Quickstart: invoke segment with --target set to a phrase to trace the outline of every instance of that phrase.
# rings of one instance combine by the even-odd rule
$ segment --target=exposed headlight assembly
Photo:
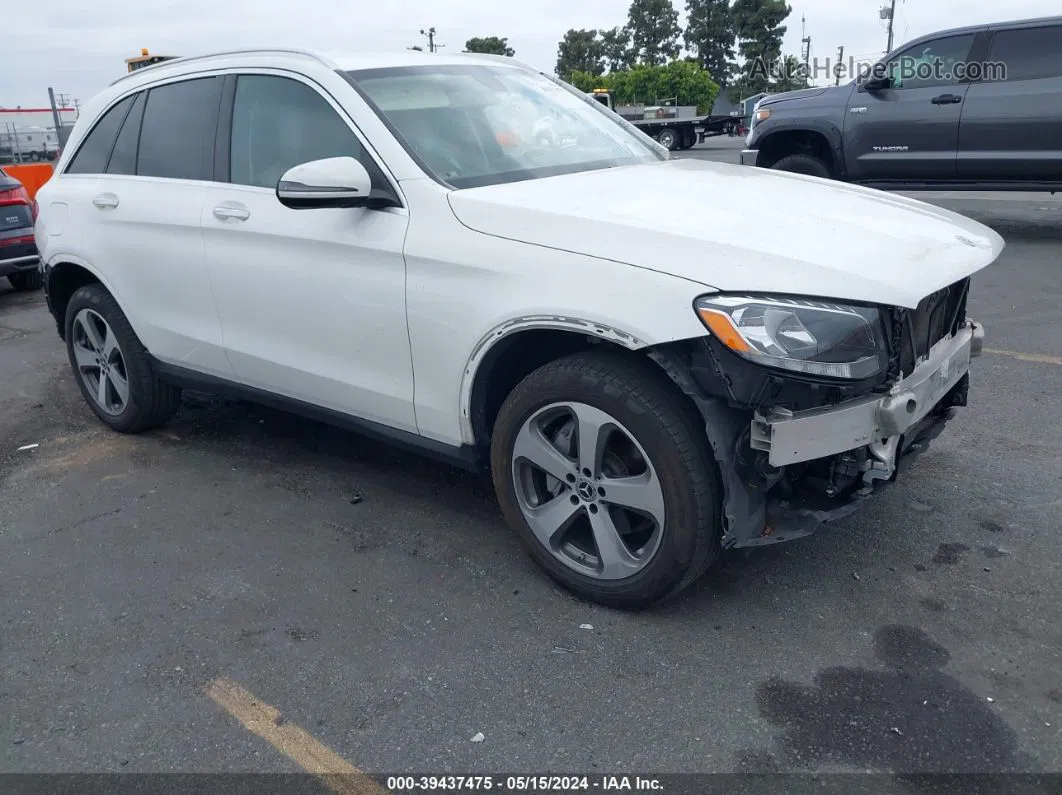
[[[749,361],[769,367],[821,377],[857,380],[873,377],[887,367],[886,349],[878,310],[874,308],[776,297],[719,295],[702,297],[694,303],[698,315],[714,336],[730,350]]]

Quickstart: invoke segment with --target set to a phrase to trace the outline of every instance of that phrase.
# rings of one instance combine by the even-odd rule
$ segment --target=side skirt
[[[195,371],[151,358],[152,368],[158,377],[176,386],[219,395],[232,399],[239,399],[287,412],[363,435],[468,471],[482,473],[486,467],[486,454],[471,445],[454,446],[344,413]]]

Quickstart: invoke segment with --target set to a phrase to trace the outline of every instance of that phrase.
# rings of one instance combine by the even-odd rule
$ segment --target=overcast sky
[[[125,71],[124,59],[147,47],[154,53],[188,55],[242,46],[292,46],[337,51],[400,50],[423,41],[418,29],[434,25],[445,51],[460,51],[468,37],[504,35],[521,59],[550,72],[555,64],[557,43],[568,28],[608,28],[625,23],[629,0],[526,0],[493,4],[482,0],[308,0],[293,2],[268,0],[8,0],[26,8],[5,20],[0,76],[0,107],[46,107],[48,86],[84,102]],[[786,51],[800,54],[801,16],[806,17],[814,57],[832,57],[843,44],[848,55],[872,58],[886,47],[886,29],[877,12],[884,0],[790,0],[793,9],[785,42]],[[897,43],[939,29],[966,24],[1059,14],[1059,0],[1011,0],[1003,4],[981,0],[898,0],[896,30]],[[675,6],[683,12],[685,0],[676,0]]]

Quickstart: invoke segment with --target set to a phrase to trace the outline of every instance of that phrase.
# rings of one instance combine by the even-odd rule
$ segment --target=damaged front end
[[[657,349],[649,354],[698,406],[722,477],[724,547],[747,547],[773,544],[807,536],[824,524],[854,513],[878,487],[896,480],[901,464],[923,451],[967,400],[970,359],[980,354],[984,329],[964,316],[970,280],[964,279],[925,298],[916,309],[878,307],[879,339],[884,354],[879,371],[865,378],[844,380],[765,367],[737,353],[718,334]]]

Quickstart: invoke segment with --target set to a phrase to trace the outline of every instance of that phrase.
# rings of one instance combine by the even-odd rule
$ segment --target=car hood
[[[763,107],[785,101],[810,97],[815,97],[825,93],[831,89],[828,86],[790,91],[766,96],[757,105]]]
[[[791,294],[869,302],[914,308],[923,297],[987,266],[997,258],[1005,244],[1000,236],[988,227],[953,212],[893,194],[797,174],[687,159],[616,168],[454,191],[448,197],[458,221],[481,233],[610,260],[683,278],[716,290]]]

